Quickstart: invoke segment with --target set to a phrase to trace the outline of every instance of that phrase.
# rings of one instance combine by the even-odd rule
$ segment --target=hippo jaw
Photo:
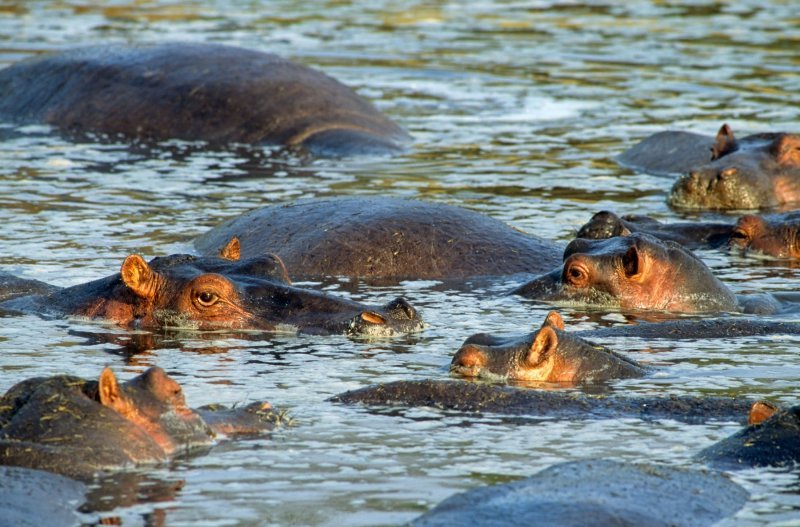
[[[319,335],[342,334],[351,336],[386,337],[423,330],[424,324],[416,311],[404,298],[398,298],[381,307],[373,307],[343,298],[339,298],[322,292],[302,289],[282,284],[266,284],[262,283],[246,289],[242,295],[245,308],[251,315],[250,327],[270,330],[289,329],[294,332]]]

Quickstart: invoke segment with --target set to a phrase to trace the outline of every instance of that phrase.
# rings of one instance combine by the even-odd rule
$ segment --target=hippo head
[[[592,216],[592,218],[578,230],[577,237],[589,239],[604,239],[619,236],[626,236],[632,233],[630,230],[623,220],[623,219],[614,213],[609,211],[600,211]]]
[[[800,246],[798,246],[798,235],[800,235],[800,218],[770,220],[761,216],[753,215],[745,215],[738,220],[729,238],[729,244],[731,248],[747,252],[751,251],[770,256],[781,258],[800,258]]]
[[[113,410],[143,430],[168,454],[198,446],[211,444],[215,434],[197,413],[187,407],[180,385],[166,374],[161,368],[153,367],[121,386],[109,368],[105,368],[101,374],[98,383],[98,397],[100,404]]]
[[[461,376],[524,381],[557,382],[574,384],[616,378],[641,376],[644,370],[633,362],[601,346],[597,346],[565,332],[563,320],[557,312],[551,311],[540,329],[520,339],[501,339],[485,334],[478,334],[468,338],[454,356],[450,366],[451,373]]]
[[[291,286],[283,262],[274,254],[236,261],[237,254],[228,254],[223,251],[223,257],[201,257],[178,255],[156,258],[149,263],[137,255],[128,256],[123,263],[119,274],[105,279],[60,291],[50,298],[58,302],[62,310],[72,314],[108,319],[122,326],[138,328],[174,327],[204,330],[223,329],[289,330],[317,334],[345,333],[352,335],[384,336],[420,330],[423,324],[415,309],[404,299],[398,298],[381,307],[372,307],[325,293]]]
[[[677,180],[668,198],[668,203],[676,208],[691,209],[717,209],[724,210],[765,208],[800,200],[800,187],[797,183],[800,173],[800,136],[783,133],[764,134],[749,137],[743,146],[735,139],[731,129],[724,124],[718,133],[712,149],[709,162]]]
[[[660,240],[644,233],[633,233],[629,236],[598,240],[574,239],[565,249],[563,265],[550,273],[539,277],[517,289],[513,293],[546,301],[635,310],[681,312],[713,312],[737,310],[737,300],[734,294],[714,276],[705,264],[692,253],[677,243]]]

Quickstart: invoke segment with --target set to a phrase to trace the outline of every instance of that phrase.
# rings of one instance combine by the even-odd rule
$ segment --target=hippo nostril
[[[378,313],[369,311],[361,313],[361,317],[364,321],[372,324],[381,325],[386,324],[386,319]]]

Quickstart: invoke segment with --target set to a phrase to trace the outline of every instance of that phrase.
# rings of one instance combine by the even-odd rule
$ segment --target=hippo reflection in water
[[[783,259],[800,259],[800,212],[766,215],[744,215],[734,223],[706,222],[682,222],[665,224],[646,216],[620,216],[608,211],[602,211],[597,213],[584,225],[579,229],[577,236],[581,238],[594,239],[604,239],[616,236],[626,236],[636,232],[647,233],[660,239],[674,241],[690,249],[726,247],[744,254],[751,253]]]
[[[675,182],[667,202],[674,207],[686,209],[717,209],[721,210],[769,208],[795,204],[800,201],[800,136],[787,133],[770,133],[754,134],[737,141],[728,125],[723,125],[715,138],[692,133],[672,131],[660,132],[649,137],[616,158],[622,165],[653,174],[684,174]]]
[[[0,117],[22,123],[39,122],[50,124],[75,135],[100,134],[147,140],[202,140],[214,144],[239,143],[298,146],[320,155],[398,152],[409,136],[351,89],[322,73],[270,54],[217,44],[169,42],[150,44],[107,44],[82,48],[22,61],[0,71]]]
[[[217,433],[234,434],[263,432],[271,429],[278,418],[267,403],[256,403],[234,410],[221,407],[196,411],[187,407],[180,385],[159,368],[155,367],[120,385],[111,369],[105,368],[96,382],[66,375],[28,379],[13,386],[0,400],[0,464],[42,469],[80,479],[90,479],[96,472],[132,464],[162,462],[175,455],[211,445]]]
[[[285,268],[279,258],[271,255],[239,260],[232,260],[220,257],[198,257],[186,255],[174,255],[156,258],[148,263],[137,254],[126,257],[119,273],[106,278],[44,294],[18,297],[0,303],[0,308],[46,315],[73,315],[104,319],[131,328],[182,327],[202,330],[227,329],[288,330],[314,334],[337,334],[384,336],[421,330],[423,324],[415,309],[404,299],[398,298],[381,307],[373,307],[325,293],[294,287],[290,284]]]
[[[596,345],[564,331],[564,321],[557,312],[552,311],[547,316],[541,328],[537,331],[520,338],[501,338],[483,333],[470,336],[452,358],[450,372],[458,376],[573,384],[598,382],[611,379],[643,376],[646,371],[644,367],[602,346]]]
[[[776,299],[767,295],[743,296],[739,298],[723,284],[699,258],[678,243],[660,240],[647,234],[634,233],[628,236],[600,240],[574,239],[566,248],[562,266],[529,282],[513,291],[514,294],[545,301],[572,305],[576,304],[626,310],[659,311],[681,313],[707,313],[728,312],[775,313],[780,307]]]
[[[490,217],[462,208],[438,203],[381,197],[345,197],[341,198],[301,200],[287,204],[270,206],[253,210],[224,223],[197,238],[194,243],[200,254],[215,255],[233,236],[241,239],[243,257],[275,253],[286,263],[295,277],[316,278],[331,276],[345,276],[385,283],[410,279],[463,280],[471,277],[512,275],[519,273],[539,274],[559,264],[563,248],[557,244],[522,232]]]

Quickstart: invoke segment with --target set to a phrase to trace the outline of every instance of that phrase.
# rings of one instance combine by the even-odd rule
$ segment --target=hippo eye
[[[196,297],[197,303],[204,307],[209,307],[215,304],[219,300],[219,296],[212,292],[207,291],[203,291],[198,293]]]

